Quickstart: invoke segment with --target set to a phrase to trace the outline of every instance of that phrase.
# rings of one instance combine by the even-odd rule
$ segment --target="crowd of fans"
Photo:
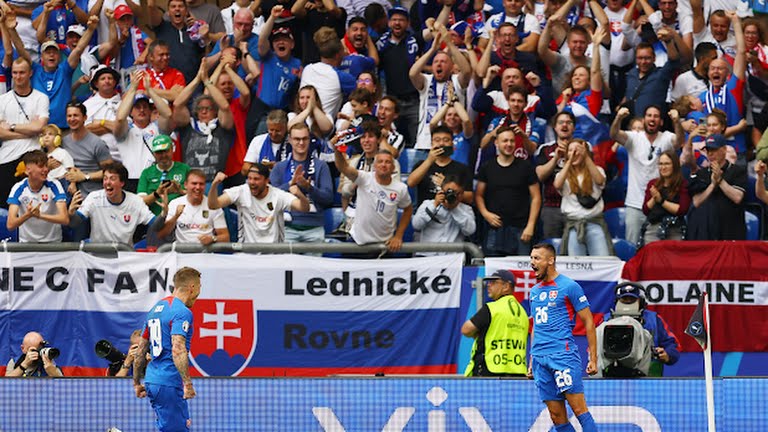
[[[664,239],[733,240],[746,239],[745,209],[749,202],[768,202],[765,180],[768,140],[761,139],[768,124],[768,34],[751,9],[738,0],[545,0],[433,0],[402,4],[381,0],[239,0],[224,10],[199,0],[171,0],[162,8],[153,0],[0,0],[2,51],[0,85],[0,203],[8,209],[7,225],[24,243],[76,240],[135,242],[144,237],[150,246],[168,242],[319,242],[331,235],[360,243],[382,242],[397,252],[412,226],[415,241],[439,242],[474,241],[490,256],[527,254],[538,239],[561,239],[560,254],[611,255],[614,247],[604,211],[623,206],[626,241],[638,246]],[[344,220],[329,230],[325,213],[343,209]]]

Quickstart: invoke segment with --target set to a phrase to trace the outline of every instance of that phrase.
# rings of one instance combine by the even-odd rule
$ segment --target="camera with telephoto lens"
[[[444,193],[445,195],[445,199],[448,204],[453,205],[458,199],[458,194],[456,190],[448,188]]]
[[[114,376],[122,365],[126,358],[126,354],[117,349],[107,340],[101,340],[96,343],[95,348],[96,355],[110,362],[109,371],[109,376]]]
[[[57,348],[48,346],[49,344],[46,340],[41,343],[42,348],[38,350],[41,356],[49,357],[47,358],[52,361],[60,355],[60,350]]]

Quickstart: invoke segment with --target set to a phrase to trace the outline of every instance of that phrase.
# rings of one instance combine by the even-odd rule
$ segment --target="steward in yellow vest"
[[[464,336],[475,338],[470,361],[465,372],[465,376],[526,376],[527,371],[526,358],[526,349],[529,327],[529,316],[513,295],[515,283],[514,273],[506,270],[499,270],[489,277],[483,279],[489,296],[493,301],[486,304],[470,319],[463,324],[461,331]]]

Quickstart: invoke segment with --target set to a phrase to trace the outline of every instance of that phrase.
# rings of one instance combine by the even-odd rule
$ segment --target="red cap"
[[[132,16],[134,15],[130,8],[126,5],[119,5],[114,11],[114,17],[117,21],[123,17],[128,15]]]

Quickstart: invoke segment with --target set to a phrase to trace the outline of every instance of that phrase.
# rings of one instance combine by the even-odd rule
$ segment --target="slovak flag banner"
[[[104,376],[109,363],[95,354],[94,345],[103,338],[124,353],[128,351],[131,331],[142,329],[149,310],[159,300],[173,294],[173,276],[178,268],[189,265],[202,272],[202,292],[192,308],[194,329],[189,355],[192,375],[219,376],[326,376],[332,374],[454,374],[457,367],[456,357],[459,341],[463,254],[378,261],[331,259],[290,255],[145,254],[130,252],[113,257],[98,257],[82,252],[50,253],[0,253],[0,365],[19,358],[21,342],[28,331],[37,331],[62,352],[57,362],[67,376]]]
[[[708,294],[707,299],[712,327],[707,329],[712,351],[723,352],[765,352],[768,348],[768,326],[766,322],[768,309],[768,243],[758,241],[716,242],[694,241],[666,241],[650,243],[641,249],[624,267],[623,278],[645,285],[648,303],[652,309],[660,314],[675,333],[690,329],[689,322],[703,292]],[[700,351],[700,346],[696,339],[680,338],[684,351]]]
[[[558,272],[572,278],[581,285],[589,301],[596,324],[602,321],[602,316],[613,307],[615,299],[614,289],[620,277],[624,263],[616,257],[565,257],[558,256],[556,263]],[[511,270],[516,276],[515,297],[525,308],[530,316],[529,297],[529,292],[537,282],[535,275],[530,266],[530,258],[523,256],[512,256],[500,258],[485,258],[487,276],[498,270]],[[573,334],[580,335],[585,335],[583,324],[577,319]]]

